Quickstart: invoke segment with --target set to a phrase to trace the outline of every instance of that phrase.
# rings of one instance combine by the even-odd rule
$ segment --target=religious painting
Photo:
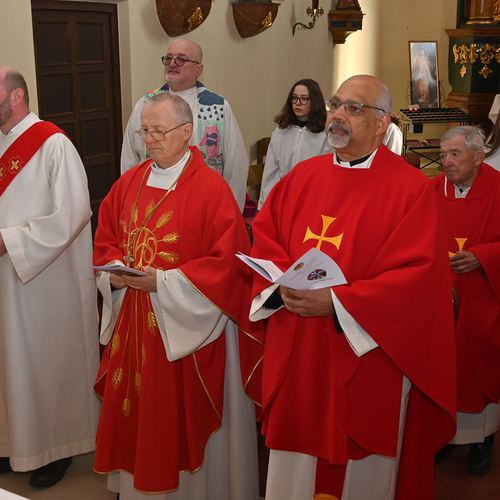
[[[410,68],[411,90],[411,104],[421,107],[440,107],[439,82],[437,46],[437,41],[409,41]]]

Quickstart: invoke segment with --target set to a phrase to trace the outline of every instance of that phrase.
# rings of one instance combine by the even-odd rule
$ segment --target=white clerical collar
[[[454,186],[454,190],[455,198],[461,199],[466,198],[472,186],[464,186],[452,184],[445,176],[444,189],[444,195],[446,199],[447,197],[447,188],[448,182]]]
[[[22,128],[25,123],[28,119],[33,113],[30,111],[27,116],[12,128],[7,134],[8,135],[12,134],[16,132]]]
[[[465,198],[469,192],[471,186],[466,186],[454,185],[455,189],[455,198]]]
[[[378,149],[377,149],[363,161],[358,163],[358,161],[348,162],[341,161],[336,152],[333,156],[334,163],[340,166],[345,168],[366,169],[370,168],[375,155]]]
[[[147,181],[146,185],[151,187],[168,190],[179,176],[189,159],[191,154],[189,148],[185,154],[181,159],[181,160],[171,167],[165,169],[158,167],[155,162],[152,165],[151,171]],[[173,189],[175,189],[175,185]]]

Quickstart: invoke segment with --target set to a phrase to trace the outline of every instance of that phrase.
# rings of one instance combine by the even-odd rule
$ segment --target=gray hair
[[[145,106],[152,106],[164,103],[170,103],[172,111],[172,117],[176,124],[188,123],[193,125],[193,116],[192,111],[187,102],[179,96],[166,92],[155,95],[146,101]]]
[[[24,95],[24,101],[27,106],[29,106],[29,94],[27,84],[23,76],[19,72],[12,70],[8,70],[5,75],[3,85],[5,89],[9,95],[17,88],[23,89]]]
[[[376,99],[376,106],[384,110],[385,113],[391,115],[392,107],[392,96],[387,86],[381,82],[380,82],[378,95]],[[377,117],[384,113],[377,110]]]
[[[476,126],[459,126],[449,130],[443,135],[441,139],[441,143],[449,140],[457,136],[463,136],[465,146],[467,150],[472,152],[481,151],[484,149],[485,135],[484,131],[480,127]]]

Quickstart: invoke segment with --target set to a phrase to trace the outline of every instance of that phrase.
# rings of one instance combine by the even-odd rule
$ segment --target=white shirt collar
[[[178,177],[189,160],[190,154],[190,150],[188,149],[183,157],[174,165],[166,169],[160,168],[153,163],[146,185],[151,187],[168,190]],[[175,189],[175,185],[173,189]]]
[[[31,110],[26,117],[17,124],[9,131],[7,135],[13,134],[22,128],[24,124],[32,114]]]

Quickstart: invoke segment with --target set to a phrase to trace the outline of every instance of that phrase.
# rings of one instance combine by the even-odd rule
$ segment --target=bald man
[[[447,256],[435,194],[425,176],[381,144],[390,121],[392,98],[386,86],[375,77],[363,75],[347,79],[330,100],[326,128],[329,140],[336,153],[305,160],[276,185],[254,223],[253,257],[270,259],[284,271],[314,246],[339,263],[348,284],[306,291],[271,285],[259,275],[255,277],[251,319],[268,318],[263,373],[263,433],[271,450],[266,500],[299,500],[313,498],[315,494],[328,494],[343,500],[433,499],[433,455],[454,434],[456,385],[451,285],[447,269]]]
[[[29,481],[32,486],[47,487],[61,481],[72,460],[72,455],[93,451],[100,405],[93,392],[93,381],[98,369],[97,314],[92,269],[92,241],[90,224],[91,212],[85,169],[73,144],[60,129],[51,123],[42,121],[29,110],[28,88],[22,75],[13,68],[0,67],[0,270],[2,282],[0,289],[0,457],[0,472],[34,470]]]
[[[228,183],[241,211],[244,206],[249,163],[242,135],[230,105],[223,97],[207,89],[198,79],[202,73],[204,67],[202,63],[203,55],[201,47],[193,41],[180,38],[170,43],[166,55],[161,58],[165,67],[164,76],[167,83],[160,88],[147,94],[138,101],[131,115],[125,132],[122,149],[121,168],[122,173],[139,164],[149,157],[143,142],[137,136],[135,132],[141,127],[141,112],[147,99],[159,93],[168,92],[178,95],[188,103],[194,116],[193,131],[189,144],[198,146],[207,165],[221,174]]]

